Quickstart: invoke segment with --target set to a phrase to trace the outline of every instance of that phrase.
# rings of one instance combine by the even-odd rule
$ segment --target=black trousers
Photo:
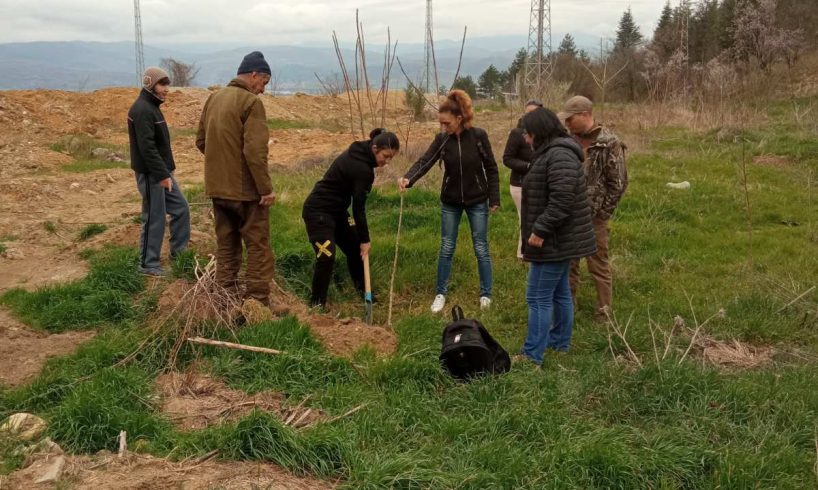
[[[327,296],[338,247],[344,253],[352,280],[356,290],[364,291],[364,277],[363,262],[360,256],[360,247],[361,243],[356,231],[354,223],[348,213],[339,214],[335,215],[305,210],[302,215],[305,222],[308,236],[316,258],[312,284],[311,305],[325,305],[327,301]]]

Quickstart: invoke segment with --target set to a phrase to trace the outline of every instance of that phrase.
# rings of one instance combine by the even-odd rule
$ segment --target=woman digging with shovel
[[[354,286],[363,295],[365,290],[364,263],[368,264],[368,255],[371,247],[366,215],[366,200],[375,178],[374,168],[388,165],[400,148],[400,142],[396,135],[381,128],[371,131],[369,140],[355,142],[332,163],[321,180],[317,182],[303,205],[302,217],[306,225],[307,233],[316,257],[310,302],[310,306],[325,309],[330,282],[335,260],[336,246],[343,250]],[[352,204],[352,217],[347,211]]]

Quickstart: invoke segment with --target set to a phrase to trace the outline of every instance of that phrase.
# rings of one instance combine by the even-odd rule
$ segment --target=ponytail
[[[375,128],[370,132],[369,136],[373,146],[378,150],[388,149],[398,151],[400,148],[400,142],[398,137],[393,133],[388,131],[384,128]]]
[[[464,90],[455,89],[448,93],[445,100],[439,105],[439,113],[449,113],[453,115],[462,117],[462,126],[467,129],[472,128],[472,121],[474,117],[473,105],[470,97]]]

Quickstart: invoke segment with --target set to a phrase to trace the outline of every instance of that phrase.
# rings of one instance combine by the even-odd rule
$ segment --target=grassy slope
[[[52,435],[76,452],[114,447],[117,431],[124,429],[157,453],[198,454],[220,447],[223,458],[268,458],[294,471],[344,479],[350,487],[447,488],[603,488],[754,487],[803,488],[816,485],[814,436],[818,425],[818,373],[813,363],[783,359],[773,367],[752,371],[720,371],[690,360],[678,364],[678,352],[656,365],[647,324],[648,316],[666,327],[677,314],[693,325],[688,296],[699,321],[724,307],[726,315],[707,324],[711,335],[798,350],[813,360],[818,350],[814,299],[777,311],[818,279],[814,258],[818,243],[815,208],[806,182],[818,176],[818,141],[814,130],[777,123],[738,134],[745,143],[717,141],[717,134],[692,134],[671,128],[654,134],[649,148],[629,157],[631,185],[612,226],[616,310],[621,320],[633,314],[628,340],[646,362],[642,369],[612,361],[605,329],[589,322],[593,293],[589,283],[582,288],[573,350],[567,357],[547,357],[543,371],[517,365],[508,375],[457,385],[442,375],[436,361],[442,320],[426,312],[432,297],[439,223],[435,176],[406,196],[396,298],[396,328],[400,341],[398,354],[389,360],[377,360],[364,350],[353,363],[330,357],[294,319],[243,329],[239,341],[284,349],[298,355],[276,357],[205,349],[211,368],[231,384],[249,391],[272,389],[287,392],[293,405],[310,393],[309,405],[337,415],[366,402],[364,410],[334,423],[297,432],[260,413],[233,425],[179,435],[157,413],[150,394],[150,379],[157,367],[147,355],[129,368],[108,368],[140,342],[139,332],[127,327],[138,323],[142,309],[114,312],[71,321],[86,327],[108,322],[102,333],[72,357],[52,361],[37,382],[0,396],[0,411],[33,410],[50,418]],[[525,332],[525,269],[514,257],[517,218],[506,190],[501,213],[492,217],[490,235],[494,262],[496,307],[480,318],[510,351],[518,349]],[[271,234],[280,274],[298,294],[307,294],[312,260],[300,220],[300,204],[318,173],[275,176],[282,202],[273,209]],[[376,189],[369,205],[373,235],[373,281],[381,294],[375,320],[384,323],[399,200],[392,184]],[[477,298],[476,269],[464,223],[455,263],[451,299],[475,314]],[[26,320],[57,331],[68,324],[45,298],[62,294],[59,287],[48,293],[11,293],[3,299]],[[742,150],[749,162],[755,154],[779,154],[791,159],[783,169],[747,164],[752,226],[752,255],[740,166]],[[346,314],[360,313],[342,269],[331,297]],[[89,283],[97,292],[121,291],[92,273]],[[118,255],[91,268],[128,268]],[[690,191],[667,190],[666,181],[690,180]],[[772,114],[781,122],[786,114],[776,106]],[[783,283],[793,292],[780,293]]]

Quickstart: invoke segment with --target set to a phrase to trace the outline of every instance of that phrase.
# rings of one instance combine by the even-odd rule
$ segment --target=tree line
[[[567,33],[551,56],[552,82],[565,85],[567,92],[598,98],[633,101],[647,98],[665,100],[700,89],[724,93],[731,81],[738,81],[748,72],[770,72],[778,63],[792,67],[807,49],[818,41],[818,2],[798,0],[700,0],[693,5],[689,2],[665,3],[651,38],[642,33],[629,7],[622,13],[613,42],[593,56],[578,47],[572,35]],[[475,96],[499,99],[503,92],[520,93],[527,52],[521,48],[507,70],[502,71],[491,65],[475,80],[468,76],[460,78],[455,85]]]

